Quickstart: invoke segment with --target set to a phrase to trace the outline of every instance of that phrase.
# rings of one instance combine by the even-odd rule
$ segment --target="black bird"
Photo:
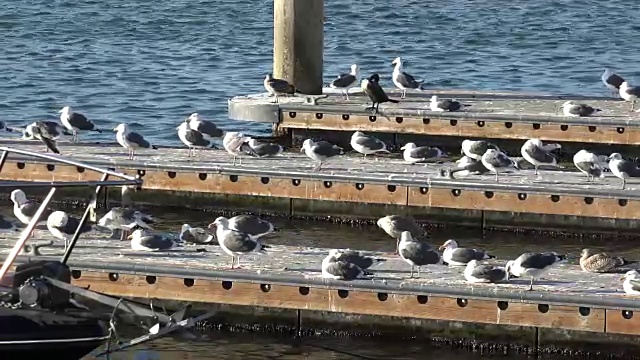
[[[372,102],[372,106],[367,108],[374,110],[374,114],[378,114],[379,106],[382,103],[388,102],[395,103],[399,103],[399,100],[390,99],[379,84],[379,78],[380,80],[379,74],[375,73],[368,78],[369,79],[364,79],[361,84],[362,89],[369,97]]]

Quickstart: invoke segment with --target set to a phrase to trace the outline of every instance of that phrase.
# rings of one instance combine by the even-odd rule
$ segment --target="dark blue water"
[[[58,110],[69,104],[110,130],[119,122],[159,125],[141,130],[157,143],[180,145],[174,127],[190,113],[196,111],[217,122],[226,130],[239,128],[250,133],[269,133],[269,128],[260,124],[227,121],[226,100],[235,95],[263,92],[262,79],[272,66],[272,1],[256,0],[249,2],[222,0],[139,0],[83,1],[41,0],[19,1],[0,0],[0,48],[0,83],[2,119],[16,126],[38,119],[56,119]],[[635,1],[559,1],[545,0],[511,3],[493,0],[427,2],[414,0],[372,1],[331,0],[326,2],[325,75],[327,82],[338,73],[347,71],[353,61],[361,65],[363,73],[380,72],[388,87],[392,59],[401,55],[409,61],[405,70],[427,80],[432,87],[536,91],[603,95],[607,92],[599,81],[603,66],[612,66],[632,82],[640,80],[640,64],[637,60],[640,8]],[[114,140],[111,132],[102,135],[92,134],[89,139]]]

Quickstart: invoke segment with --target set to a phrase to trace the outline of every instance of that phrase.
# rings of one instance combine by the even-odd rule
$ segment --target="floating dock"
[[[204,207],[215,203],[221,206],[237,207],[291,216],[326,216],[362,219],[374,219],[391,214],[409,214],[420,220],[435,222],[452,222],[487,228],[501,227],[570,229],[577,227],[582,231],[598,231],[635,232],[640,214],[640,185],[631,181],[625,190],[620,189],[621,181],[610,174],[606,178],[587,183],[585,176],[571,169],[540,170],[538,177],[529,169],[501,175],[498,183],[491,174],[452,179],[441,176],[441,170],[453,167],[453,163],[409,165],[403,162],[400,154],[363,159],[360,155],[349,154],[332,159],[324,165],[322,171],[312,171],[315,163],[296,150],[275,158],[259,158],[243,157],[241,165],[232,166],[232,156],[221,150],[201,150],[195,158],[186,158],[187,149],[165,148],[137,152],[137,160],[128,160],[125,149],[111,145],[72,145],[61,143],[60,148],[63,155],[89,164],[111,168],[130,175],[139,175],[143,180],[143,191],[136,194],[134,200],[147,204]],[[0,178],[7,181],[63,181],[96,180],[98,175],[73,167],[38,162],[10,154],[0,173]],[[43,149],[43,145],[33,141],[1,140],[0,144],[37,151]],[[155,191],[175,195],[175,198],[159,197]]]

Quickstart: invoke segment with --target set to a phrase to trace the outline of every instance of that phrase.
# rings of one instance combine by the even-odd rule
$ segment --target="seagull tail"
[[[57,154],[60,154],[60,152],[55,143],[55,142],[48,138],[42,137],[42,140],[49,149],[53,152]]]
[[[601,109],[597,108],[593,110],[596,112],[600,112],[603,110]]]
[[[92,131],[97,131],[95,132],[102,133],[103,131],[103,130],[98,128],[94,128],[96,129],[92,129]]]
[[[462,107],[470,107],[473,105],[469,104],[461,104]]]
[[[388,101],[392,103],[399,103],[399,101],[394,99],[390,99],[389,97]]]
[[[423,80],[420,84],[420,85],[417,90],[421,91],[426,90],[426,86],[425,88],[426,85]]]
[[[496,257],[496,256],[488,254],[485,254],[485,259],[495,259]]]
[[[266,245],[262,244],[260,250],[258,251],[263,252],[267,252],[267,249],[270,249],[271,247],[270,245]]]
[[[362,275],[365,276],[371,276],[375,275],[373,273],[366,270],[362,270]]]
[[[158,150],[158,147],[155,145],[151,145],[151,148],[155,150]]]
[[[384,262],[388,260],[384,258],[383,258],[374,258],[374,261],[377,262]]]

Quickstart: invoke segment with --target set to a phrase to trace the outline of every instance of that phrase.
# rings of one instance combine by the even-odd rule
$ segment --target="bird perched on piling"
[[[164,251],[183,246],[183,244],[179,239],[175,239],[172,235],[166,234],[152,234],[147,231],[149,230],[141,229],[136,229],[126,238],[131,240],[131,249],[135,251],[149,251],[153,252],[160,251]]]
[[[595,177],[599,177],[603,178],[605,176],[604,171],[601,160],[596,154],[583,149],[575,154],[573,158],[573,162],[577,169],[581,172],[587,175],[587,181],[590,181],[591,179],[595,180]]]
[[[267,91],[270,95],[275,97],[275,103],[279,103],[279,95],[293,95],[296,91],[295,87],[285,80],[281,79],[273,78],[272,73],[268,73],[265,77],[264,82],[264,86]]]
[[[275,143],[259,142],[257,139],[251,138],[247,143],[249,147],[253,150],[253,154],[261,158],[270,157],[276,156],[282,154],[284,150],[283,146]],[[251,155],[251,151],[246,151],[247,154]]]
[[[490,171],[495,172],[495,179],[498,183],[499,172],[508,169],[512,169],[519,170],[517,164],[511,158],[501,151],[492,149],[488,149],[482,157],[481,160],[484,166]]]
[[[445,157],[446,153],[440,149],[436,147],[432,147],[426,146],[419,147],[414,143],[410,142],[401,147],[400,150],[403,150],[403,157],[404,161],[413,164],[425,162],[434,159]]]
[[[12,192],[10,197],[14,205],[13,212],[17,219],[27,226],[32,220],[41,205],[42,204],[34,200],[28,200],[24,191],[15,188]],[[53,210],[47,207],[38,221],[37,225],[46,223],[47,219]]]
[[[219,244],[225,253],[229,254],[232,258],[232,262],[231,269],[234,269],[235,259],[238,258],[238,268],[239,266],[239,257],[252,252],[266,252],[266,249],[270,246],[263,245],[257,240],[252,238],[249,234],[230,229],[228,225],[228,219],[223,217],[219,217],[212,223],[217,226],[216,235]]]
[[[116,133],[116,140],[120,145],[128,150],[128,155],[130,160],[133,160],[135,155],[135,150],[140,148],[145,149],[152,149],[157,150],[157,146],[153,145],[148,141],[140,134],[136,132],[131,131],[126,123],[122,123],[112,130]]]
[[[372,102],[372,106],[365,109],[370,110],[374,110],[374,115],[378,113],[380,104],[387,102],[395,103],[399,103],[399,100],[390,99],[388,96],[379,84],[379,76],[376,72],[367,79],[363,79],[361,83],[361,88],[364,92],[369,98]]]
[[[216,126],[213,122],[206,120],[202,119],[198,113],[192,113],[189,117],[185,119],[185,122],[188,123],[190,129],[194,130],[202,134],[205,139],[211,142],[215,139],[223,137],[223,131]]]
[[[69,244],[80,224],[80,219],[61,211],[55,211],[48,216],[46,224],[47,228],[52,235],[57,238],[64,241],[65,247],[65,252],[69,245]],[[80,228],[80,235],[92,231],[92,226],[86,223]]]
[[[636,270],[629,270],[620,280],[624,280],[623,285],[623,289],[627,294],[634,295],[640,295],[640,273]]]
[[[365,160],[367,155],[376,153],[381,152],[390,153],[386,146],[386,144],[382,141],[373,136],[364,134],[363,132],[357,131],[352,134],[350,141],[350,144],[353,149],[362,155]]]
[[[363,269],[356,264],[338,259],[335,250],[337,249],[332,249],[329,253],[329,255],[323,259],[321,267],[322,277],[324,278],[340,280],[354,280],[360,278],[365,278],[373,274]]]
[[[431,111],[444,112],[442,111],[454,112],[459,110],[463,107],[468,107],[472,105],[467,104],[463,104],[457,101],[446,99],[440,100],[437,95],[433,95],[430,100],[429,106]]]
[[[239,158],[238,164],[241,165],[242,161],[242,154],[247,153],[251,154],[255,156],[256,155],[253,150],[247,143],[251,138],[246,136],[240,132],[226,132],[223,141],[223,147],[229,154],[233,155],[233,161],[232,165],[236,165],[236,159]]]
[[[217,148],[211,140],[204,137],[203,134],[189,127],[189,123],[183,122],[176,128],[178,131],[178,136],[183,143],[188,146],[188,157],[195,156],[195,149],[198,148],[204,149],[205,148]]]
[[[409,89],[418,90],[422,90],[422,85],[425,80],[417,80],[411,75],[403,71],[403,61],[400,57],[396,57],[392,62],[394,69],[392,75],[392,81],[396,87],[402,90],[401,100],[406,97],[406,91]]]
[[[622,185],[621,189],[625,189],[627,179],[632,178],[636,178],[640,177],[640,169],[634,162],[627,160],[623,159],[621,154],[617,153],[614,153],[609,156],[609,168],[614,175],[622,180]]]
[[[64,134],[69,134],[66,130],[62,131],[63,128],[57,124],[49,121],[45,122],[41,121],[37,121],[26,126],[23,133],[23,137],[27,138],[30,134],[35,139],[42,141],[46,147],[46,151],[51,151],[56,154],[61,154],[57,146],[57,140]]]
[[[614,97],[618,94],[620,87],[625,80],[620,76],[614,73],[609,69],[605,68],[603,73],[601,79],[605,86],[611,90]]]
[[[472,260],[467,263],[463,274],[466,280],[470,283],[490,283],[509,282],[509,274],[504,267],[500,267],[487,264],[481,264],[476,260]]]
[[[215,244],[214,237],[206,230],[202,228],[194,228],[187,224],[183,224],[179,235],[179,239],[184,242],[189,243],[205,245],[211,244]]]
[[[640,97],[640,87],[636,86],[630,86],[626,80],[620,85],[619,92],[620,96],[626,101],[631,102],[631,112],[633,112],[635,108],[635,103],[638,97]]]
[[[311,139],[306,139],[303,143],[301,150],[301,152],[304,151],[306,156],[313,160],[318,162],[317,166],[312,169],[315,171],[319,171],[321,168],[324,162],[333,157],[344,154],[344,150],[338,146],[325,141],[320,141],[316,142]]]
[[[349,96],[348,93],[350,89],[358,86],[359,78],[359,68],[357,64],[351,64],[351,72],[346,74],[341,74],[335,79],[330,83],[330,87],[336,89],[340,89],[341,95],[346,96],[346,100],[349,100]]]
[[[466,266],[470,261],[475,260],[481,261],[482,260],[492,259],[496,257],[483,251],[472,248],[466,248],[458,247],[458,243],[452,239],[448,239],[438,250],[444,250],[442,255],[444,262],[451,266]]]
[[[557,166],[557,159],[551,152],[551,151],[562,148],[560,144],[544,144],[540,139],[530,139],[525,142],[521,148],[521,153],[524,159],[533,165],[534,165],[534,173],[538,175],[538,167],[542,165],[553,166]]]
[[[361,268],[365,270],[369,268],[374,264],[386,261],[386,259],[382,258],[374,258],[369,256],[365,256],[362,252],[349,249],[333,249],[329,252],[334,256],[337,261],[343,261],[354,264]]]
[[[605,273],[610,272],[622,266],[630,264],[630,262],[619,256],[613,256],[603,252],[597,252],[592,249],[584,248],[581,253],[579,261],[580,266],[584,272],[599,273]]]
[[[575,117],[584,117],[589,116],[597,112],[601,112],[602,110],[598,108],[595,108],[585,104],[577,104],[570,101],[565,101],[560,107],[563,111],[564,116]]]
[[[544,253],[525,253],[521,255],[515,260],[508,261],[505,267],[506,270],[517,277],[527,277],[531,279],[530,287],[529,290],[533,290],[534,280],[539,278],[545,274],[555,264],[566,261],[566,255],[560,255],[554,252],[546,252]]]
[[[500,151],[500,149],[494,144],[484,140],[476,140],[464,139],[461,145],[461,154],[465,155],[475,160],[480,161],[482,157],[488,149],[492,149]]]
[[[72,111],[71,106],[65,106],[59,111],[61,123],[70,131],[72,131],[73,135],[73,141],[76,142],[78,141],[78,131],[94,131],[102,134],[102,130],[98,128],[83,114]]]
[[[401,258],[406,262],[411,265],[411,271],[410,278],[413,278],[414,267],[417,267],[417,272],[419,278],[420,276],[421,267],[427,265],[442,264],[442,259],[439,253],[433,250],[430,245],[425,242],[414,239],[409,231],[403,231],[400,237],[400,241],[398,245],[398,252]]]

